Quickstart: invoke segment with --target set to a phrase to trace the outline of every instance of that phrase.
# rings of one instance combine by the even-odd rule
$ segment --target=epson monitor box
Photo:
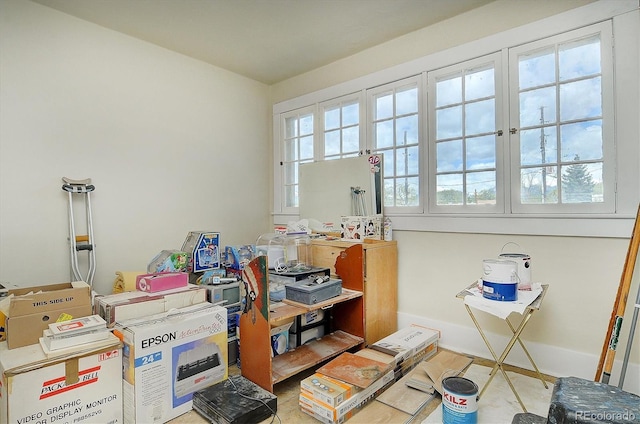
[[[193,392],[217,383],[228,377],[227,353],[227,309],[206,302],[143,318],[128,320],[117,323],[113,333],[121,336],[124,343],[123,352],[123,381],[124,423],[164,423],[191,410]]]
[[[115,423],[122,423],[122,344],[118,338],[110,334],[108,340],[98,348],[87,348],[55,357],[47,357],[38,343],[9,350],[6,342],[0,342],[0,423],[21,423],[25,424],[46,423],[74,424]]]

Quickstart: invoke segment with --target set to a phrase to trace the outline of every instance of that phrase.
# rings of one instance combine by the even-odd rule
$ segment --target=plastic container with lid
[[[286,234],[272,233],[268,233],[260,236],[256,243],[256,255],[266,255],[268,258],[268,267],[278,272],[303,272],[312,269],[313,265],[311,239],[309,235],[305,233],[290,233]]]

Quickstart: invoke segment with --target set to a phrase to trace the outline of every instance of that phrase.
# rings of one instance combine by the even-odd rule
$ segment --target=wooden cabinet
[[[397,242],[354,243],[339,241],[313,240],[312,245],[314,266],[330,268],[332,273],[341,277],[343,290],[341,295],[313,305],[308,305],[287,300],[271,306],[268,294],[268,273],[266,256],[260,256],[251,261],[243,272],[243,279],[253,300],[240,318],[240,366],[241,374],[272,393],[274,385],[302,371],[315,366],[346,351],[361,348],[397,331]],[[271,349],[270,330],[298,316],[322,308],[329,316],[329,333],[318,339],[283,354],[272,356]]]
[[[366,345],[371,344],[397,331],[397,278],[398,274],[397,255],[397,241],[381,241],[365,239],[365,243],[356,243],[344,241],[313,240],[312,245],[314,266],[331,268],[332,274],[340,276],[348,288],[352,287],[363,292],[365,313],[364,336]],[[354,253],[359,247],[363,252]]]

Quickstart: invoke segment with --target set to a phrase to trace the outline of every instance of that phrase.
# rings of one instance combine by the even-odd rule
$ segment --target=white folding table
[[[548,284],[536,285],[536,292],[519,294],[519,298],[527,299],[522,301],[508,302],[497,301],[483,298],[477,287],[478,283],[474,282],[455,296],[465,301],[465,307],[467,311],[494,359],[494,365],[489,378],[479,393],[480,399],[499,369],[518,401],[524,412],[527,412],[526,408],[504,368],[504,362],[516,342],[520,344],[540,380],[545,388],[549,388],[547,384],[530,354],[526,348],[520,336],[534,312],[539,310],[548,289]],[[486,312],[505,321],[512,332],[512,336],[500,356],[496,354],[474,314],[473,310]],[[513,311],[522,315],[520,321],[516,326],[509,320],[509,316]],[[468,296],[474,297],[464,300]]]

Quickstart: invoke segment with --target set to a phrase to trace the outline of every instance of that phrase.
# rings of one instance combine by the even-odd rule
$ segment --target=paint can
[[[531,258],[528,254],[520,253],[501,253],[499,256],[500,259],[504,259],[509,260],[516,262],[518,266],[517,271],[518,279],[520,284],[530,285],[531,281]]]
[[[502,259],[485,259],[483,262],[483,287],[482,289],[483,297],[491,300],[504,301],[513,301],[517,300],[517,295],[518,275],[517,277],[518,264],[514,261]]]
[[[442,380],[442,410],[443,424],[476,424],[478,421],[478,386],[471,380],[461,377],[448,377]]]

